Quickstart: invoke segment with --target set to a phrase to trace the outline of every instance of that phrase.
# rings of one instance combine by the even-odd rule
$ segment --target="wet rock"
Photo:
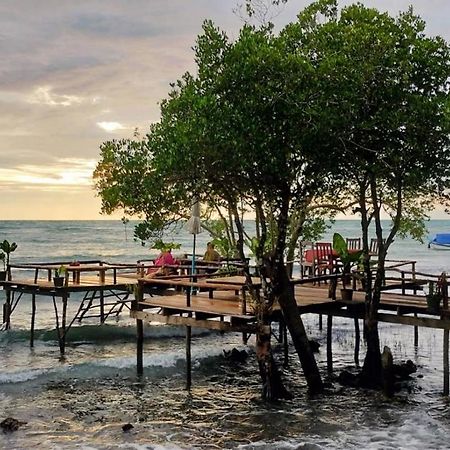
[[[338,382],[342,385],[345,386],[354,387],[358,387],[360,384],[359,376],[351,373],[351,372],[344,370],[339,374],[338,378]]]
[[[318,353],[321,345],[320,343],[314,340],[309,340],[309,344],[311,349],[313,353]]]
[[[384,394],[389,398],[394,395],[394,370],[393,357],[390,348],[385,345],[381,356],[382,368],[382,385]]]
[[[316,444],[312,443],[303,443],[298,446],[297,446],[295,450],[318,450],[322,449],[322,447]]]
[[[123,432],[127,432],[133,429],[135,427],[132,424],[128,423],[126,425],[125,423],[122,427]]]
[[[230,351],[223,350],[224,356],[229,360],[242,363],[246,361],[248,354],[245,350],[239,350],[235,348],[234,348]]]
[[[26,422],[22,422],[16,419],[9,417],[1,421],[0,426],[4,433],[16,431],[18,430],[20,426],[26,424]]]
[[[407,360],[406,362],[398,364],[394,364],[394,375],[398,378],[402,380],[407,379],[409,379],[411,374],[416,372],[417,371],[417,367],[411,360]]]

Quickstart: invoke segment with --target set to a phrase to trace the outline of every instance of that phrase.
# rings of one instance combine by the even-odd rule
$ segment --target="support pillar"
[[[330,374],[333,370],[332,349],[332,320],[333,316],[329,315],[327,317],[327,370]]]
[[[102,325],[105,321],[105,316],[104,297],[104,292],[102,288],[100,291],[99,299],[100,305],[100,321]]]
[[[186,326],[186,388],[188,391],[191,387],[192,383],[192,375],[191,370],[192,372],[191,350],[191,337],[192,333],[191,330],[191,326]]]
[[[419,344],[418,342],[419,338],[418,327],[416,326],[414,326],[414,347],[416,347],[417,348]],[[418,317],[417,313],[414,313],[414,317],[416,318]]]
[[[4,329],[8,330],[10,329],[11,311],[11,292],[10,290],[6,290],[6,301],[3,306],[3,319]]]
[[[36,305],[36,295],[32,293],[32,299],[31,297],[32,303],[31,319],[30,338],[30,347],[34,347],[34,337],[35,325]]]
[[[140,319],[136,319],[136,332],[137,334],[136,359],[137,375],[143,375],[143,346],[144,342],[143,321]],[[139,303],[143,301],[143,288],[141,283],[139,283],[134,291],[134,299],[131,305],[131,309],[137,311],[141,311],[142,307]]]
[[[67,307],[67,303],[68,299],[67,292],[64,292],[62,296],[62,310],[61,325],[58,331],[59,331],[59,343],[61,356],[65,356],[66,331],[66,327]]]
[[[143,321],[139,319],[136,320],[137,338],[137,374],[142,376],[143,372],[143,344],[144,340],[143,327]]]
[[[446,396],[450,395],[449,394],[449,330],[444,330],[443,335],[443,357],[444,379],[444,385],[443,394]]]
[[[360,342],[360,329],[358,317],[354,319],[355,333],[355,343],[354,358],[355,366],[359,367],[359,362]]]
[[[283,339],[284,360],[283,366],[286,368],[289,366],[289,347],[288,338],[287,327],[285,323],[283,321],[283,330],[282,328]]]

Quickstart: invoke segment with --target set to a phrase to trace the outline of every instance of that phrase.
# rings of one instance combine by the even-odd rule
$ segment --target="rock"
[[[337,379],[340,384],[344,386],[354,387],[358,387],[359,385],[359,379],[358,375],[353,374],[349,371],[343,370],[339,375]]]
[[[319,342],[313,340],[309,340],[309,344],[311,349],[313,353],[318,353],[321,345]]]
[[[4,433],[16,431],[18,430],[20,426],[26,424],[26,422],[22,422],[16,419],[9,417],[1,421],[0,426]]]
[[[135,427],[132,424],[128,423],[126,425],[125,423],[122,427],[123,432],[127,432],[133,429]]]
[[[393,357],[390,348],[387,346],[385,346],[382,353],[381,357],[382,367],[382,380],[383,390],[384,394],[388,397],[392,397],[395,391],[394,384],[394,372]]]
[[[403,380],[408,379],[411,374],[416,372],[417,370],[417,366],[410,360],[408,360],[404,363],[398,364],[394,364],[394,368],[393,368],[395,376]]]
[[[234,348],[230,351],[223,350],[224,356],[228,359],[233,361],[242,363],[246,361],[248,354],[245,350],[241,350],[241,351],[235,348]]]

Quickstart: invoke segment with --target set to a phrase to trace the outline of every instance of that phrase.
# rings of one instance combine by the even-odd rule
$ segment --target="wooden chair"
[[[309,241],[300,241],[300,276],[302,279],[306,276],[313,276],[315,269],[314,270],[315,263],[314,250],[314,246],[313,242]]]
[[[323,242],[319,242],[314,245],[315,255],[315,270],[317,275],[320,276],[325,274],[328,272],[329,274],[333,273],[333,252],[331,243]]]
[[[347,246],[349,250],[357,250],[361,249],[361,238],[347,238],[346,240]]]
[[[377,238],[372,238],[370,242],[369,253],[370,256],[378,256],[379,250],[379,242]],[[383,244],[385,242],[384,238],[383,240]]]

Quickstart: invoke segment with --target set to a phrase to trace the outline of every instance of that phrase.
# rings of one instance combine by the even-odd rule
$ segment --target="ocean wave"
[[[136,328],[132,325],[125,326],[119,325],[104,324],[102,325],[87,325],[75,326],[70,329],[67,335],[66,343],[92,343],[118,341],[118,340],[133,341],[136,336]],[[183,337],[185,336],[185,327],[179,326],[161,325],[153,324],[145,326],[144,331],[145,337],[156,339]],[[0,332],[0,345],[24,341],[30,340],[30,331],[25,329],[14,329]],[[48,342],[57,341],[57,333],[55,329],[37,329],[35,332],[35,341]],[[215,332],[198,329],[192,329],[193,336],[197,336],[210,334]]]
[[[51,369],[31,369],[29,370],[19,370],[12,372],[0,373],[0,384],[21,383],[36,379],[43,375],[47,376],[47,375]]]

